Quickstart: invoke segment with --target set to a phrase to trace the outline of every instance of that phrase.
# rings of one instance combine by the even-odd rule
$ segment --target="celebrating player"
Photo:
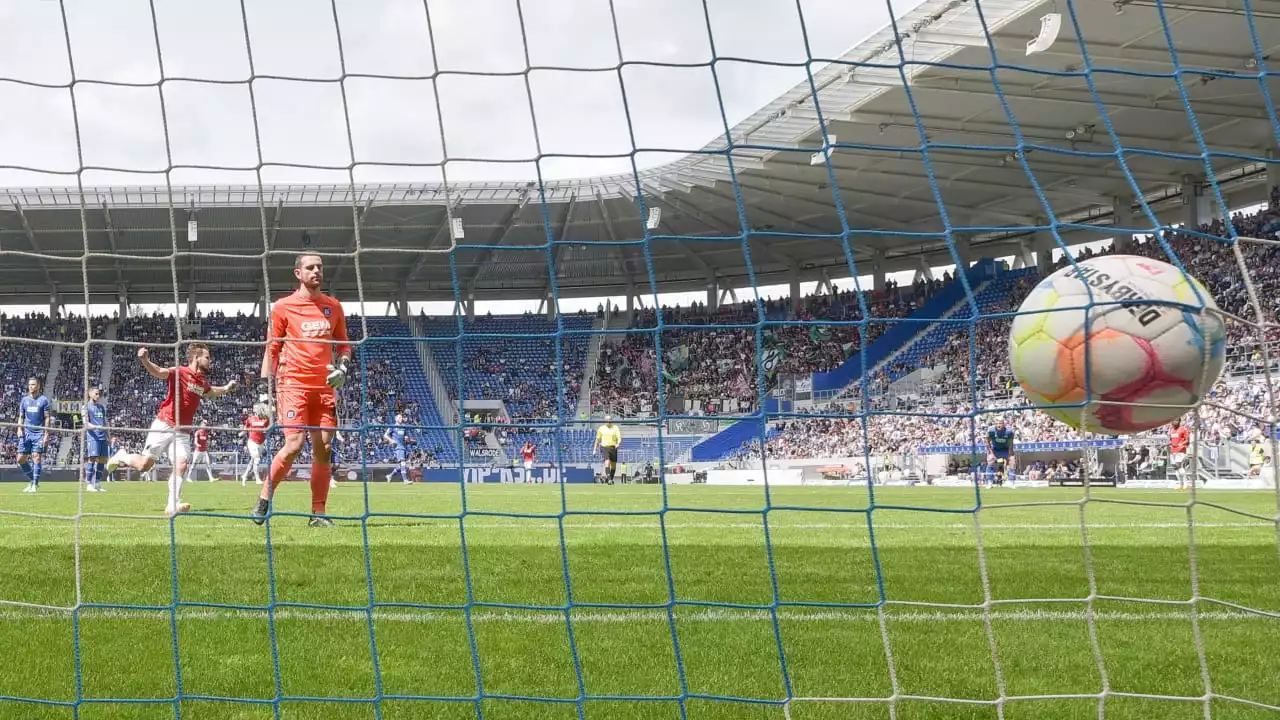
[[[137,355],[142,365],[153,378],[166,382],[167,390],[147,434],[142,453],[136,454],[121,450],[111,457],[106,466],[107,473],[114,472],[120,465],[126,465],[145,474],[151,472],[157,460],[168,450],[173,465],[169,480],[168,497],[165,513],[170,517],[190,510],[190,505],[180,501],[180,489],[189,466],[191,451],[191,435],[182,428],[191,426],[203,398],[215,398],[235,390],[237,384],[234,380],[222,386],[211,386],[206,374],[212,365],[211,351],[207,345],[198,343],[187,346],[187,365],[168,368],[158,366],[150,358],[148,348],[139,348]]]
[[[87,400],[82,409],[83,426],[85,431],[84,445],[85,449],[85,476],[87,493],[104,491],[100,484],[105,474],[105,463],[110,454],[107,440],[105,408],[101,403],[101,389],[93,386],[89,391]]]
[[[249,457],[248,465],[240,477],[242,487],[246,485],[248,477],[251,473],[255,480],[255,484],[262,485],[259,466],[261,461],[262,448],[266,440],[266,432],[272,421],[267,417],[269,411],[265,405],[257,404],[246,418],[244,424],[245,429],[241,434],[247,436],[245,447]]]
[[[28,395],[21,397],[19,411],[19,422],[22,431],[17,460],[19,466],[30,482],[23,492],[34,492],[38,490],[42,469],[42,457],[45,447],[48,430],[50,402],[48,398],[41,393],[42,382],[39,378],[31,377],[28,381]]]
[[[317,254],[302,254],[296,257],[294,274],[300,284],[297,290],[273,304],[261,376],[269,382],[275,378],[277,415],[283,422],[285,441],[271,463],[269,478],[252,513],[254,522],[260,525],[266,522],[274,490],[287,474],[303,448],[309,430],[312,453],[310,485],[312,502],[311,527],[333,527],[333,522],[324,516],[331,478],[330,449],[337,422],[337,391],[345,384],[351,355],[343,310],[339,301],[322,293],[323,261]]]
[[[1177,490],[1184,490],[1187,477],[1187,453],[1190,442],[1190,430],[1182,424],[1180,419],[1174,419],[1169,435],[1170,446],[1169,451],[1169,468],[1175,473]]]
[[[1003,485],[1006,477],[1014,463],[1014,451],[1015,431],[1011,428],[1006,426],[1006,421],[1002,418],[997,420],[995,427],[989,430],[986,441],[988,456],[988,464],[994,469],[993,485],[998,486]]]
[[[606,415],[602,426],[598,428],[593,446],[593,452],[598,448],[602,450],[605,458],[605,478],[607,484],[613,484],[613,481],[617,463],[617,453],[621,438],[620,428],[613,423],[611,415]]]
[[[194,451],[191,468],[192,481],[196,480],[195,474],[202,465],[206,472],[208,479],[211,483],[217,479],[214,472],[209,451],[210,432],[206,422],[202,422],[197,430],[193,433]]]
[[[520,453],[522,458],[523,466],[527,473],[533,469],[536,456],[536,448],[531,439],[527,439],[521,448]],[[530,482],[529,475],[526,474],[526,483]]]
[[[394,447],[394,457],[397,465],[388,475],[386,479],[389,483],[396,474],[400,472],[404,484],[411,484],[412,480],[410,476],[407,463],[408,457],[408,434],[404,426],[404,415],[398,412],[394,417],[394,424],[385,431],[383,439]]]

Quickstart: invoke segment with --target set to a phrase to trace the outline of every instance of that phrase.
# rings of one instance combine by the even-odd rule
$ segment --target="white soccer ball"
[[[264,394],[259,397],[259,401],[253,406],[252,411],[255,416],[270,420],[274,413],[274,404],[271,400],[270,396]]]
[[[1124,435],[1156,428],[1182,416],[1197,404],[1220,375],[1225,362],[1226,327],[1213,299],[1201,283],[1169,263],[1136,256],[1116,255],[1090,259],[1062,269],[1043,279],[1022,303],[1010,332],[1010,356],[1013,373],[1030,401],[1051,416],[1075,428],[1103,434]]]

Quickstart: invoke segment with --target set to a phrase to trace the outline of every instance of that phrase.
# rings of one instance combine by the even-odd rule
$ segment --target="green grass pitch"
[[[1098,718],[1100,693],[1107,718],[1263,718],[1280,704],[1280,560],[1275,518],[1276,494],[1199,491],[1193,513],[1194,533],[1189,532],[1187,508],[1129,503],[1187,503],[1188,493],[1095,490],[1082,508],[1080,489],[986,491],[980,514],[880,508],[870,514],[881,574],[877,577],[866,513],[841,511],[867,506],[866,488],[777,488],[771,496],[776,509],[767,514],[772,573],[763,513],[707,513],[705,509],[763,509],[762,487],[669,487],[665,517],[586,514],[530,519],[477,515],[460,520],[386,517],[342,521],[336,530],[308,529],[302,516],[276,516],[270,529],[276,612],[216,607],[271,604],[265,530],[244,519],[191,515],[162,520],[165,484],[115,483],[106,494],[78,496],[74,485],[47,485],[34,497],[12,483],[0,488],[0,610],[0,696],[86,703],[74,708],[0,700],[0,718],[84,720],[174,718],[257,720],[276,717],[271,701],[282,693],[279,718],[451,718],[526,719],[576,718],[578,695],[644,697],[654,700],[588,700],[584,716],[603,719],[749,719]],[[371,512],[456,515],[463,499],[458,485],[369,485]],[[563,505],[559,486],[467,485],[469,511],[556,514]],[[657,511],[664,501],[657,486],[566,486],[562,500],[571,511]],[[257,490],[222,482],[187,484],[183,497],[201,512],[245,515]],[[972,489],[878,488],[877,505],[959,510],[973,507]],[[346,482],[330,498],[331,513],[359,516],[366,506],[365,488]],[[681,696],[681,666],[689,694],[780,700],[786,696],[778,636],[794,700],[788,707]],[[290,482],[277,495],[276,510],[304,512],[307,486]],[[81,501],[85,512],[135,515],[72,520],[12,513],[73,516]],[[470,606],[464,569],[469,569],[474,602],[537,606],[533,609]],[[61,610],[76,605],[78,562],[80,602],[144,608]],[[566,615],[566,566],[573,602],[644,608],[576,607]],[[681,604],[668,615],[669,575]],[[315,610],[291,604],[331,605],[357,609]],[[485,694],[503,695],[476,703],[477,676]],[[880,579],[889,605],[868,608],[878,599]],[[261,700],[259,704],[224,702],[223,697]],[[1090,567],[1098,598],[1090,607]],[[775,586],[783,607],[771,615]],[[1205,601],[1189,606],[1195,586]],[[384,698],[373,704],[379,678]]]

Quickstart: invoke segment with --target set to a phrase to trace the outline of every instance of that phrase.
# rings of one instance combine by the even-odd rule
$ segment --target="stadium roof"
[[[1164,223],[1185,216],[1180,186],[1205,174],[1201,145],[1187,115],[1156,2],[1077,3],[1064,13],[1061,37],[1046,52],[1023,56],[1051,3],[986,0],[981,6],[1001,67],[992,74],[992,49],[972,0],[928,0],[898,21],[910,93],[903,90],[894,30],[888,27],[813,75],[823,116],[836,145],[824,163],[822,134],[809,83],[802,83],[733,128],[733,161],[749,227],[751,264],[759,285],[848,275],[832,176],[852,234],[849,245],[862,273],[870,273],[874,258],[886,272],[948,262],[940,212],[929,173],[958,233],[971,244],[973,256],[1013,254],[1027,227],[1055,220],[1100,226],[1100,231],[1068,234],[1069,243],[1106,238],[1117,205],[1124,226],[1149,228],[1124,168]],[[150,187],[11,189],[0,208],[0,302],[43,302],[55,286],[67,301],[81,301],[86,280],[91,302],[112,302],[125,287],[132,302],[172,302],[174,282],[206,301],[251,301],[262,296],[265,278],[275,293],[291,282],[292,256],[303,249],[329,253],[329,285],[340,297],[372,300],[539,297],[547,292],[549,259],[554,261],[561,296],[623,294],[629,284],[646,293],[650,262],[663,291],[706,289],[710,278],[736,286],[748,277],[734,186],[722,136],[700,152],[637,175],[644,204],[663,211],[648,253],[636,243],[644,234],[635,176],[623,175],[544,183],[398,184],[356,186]],[[1180,60],[1181,78],[1217,177],[1234,205],[1265,198],[1267,149],[1276,146],[1277,126],[1264,101],[1242,0],[1198,0],[1162,3]],[[1280,2],[1253,0],[1257,38],[1280,38]],[[1010,114],[1022,132],[1026,162],[1050,206],[1038,198],[1017,155]],[[1100,103],[1125,150],[1122,164],[1099,108]],[[187,242],[186,223],[191,213],[199,220],[199,242]],[[1071,12],[1087,41],[1090,66],[1083,62]],[[454,248],[449,217],[460,220],[463,233]],[[1262,47],[1263,62],[1280,44]],[[922,130],[930,146],[920,152]]]

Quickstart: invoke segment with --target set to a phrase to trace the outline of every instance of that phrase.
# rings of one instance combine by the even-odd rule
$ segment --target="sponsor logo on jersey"
[[[305,338],[318,338],[330,336],[332,327],[330,320],[311,320],[300,323],[301,336]]]

